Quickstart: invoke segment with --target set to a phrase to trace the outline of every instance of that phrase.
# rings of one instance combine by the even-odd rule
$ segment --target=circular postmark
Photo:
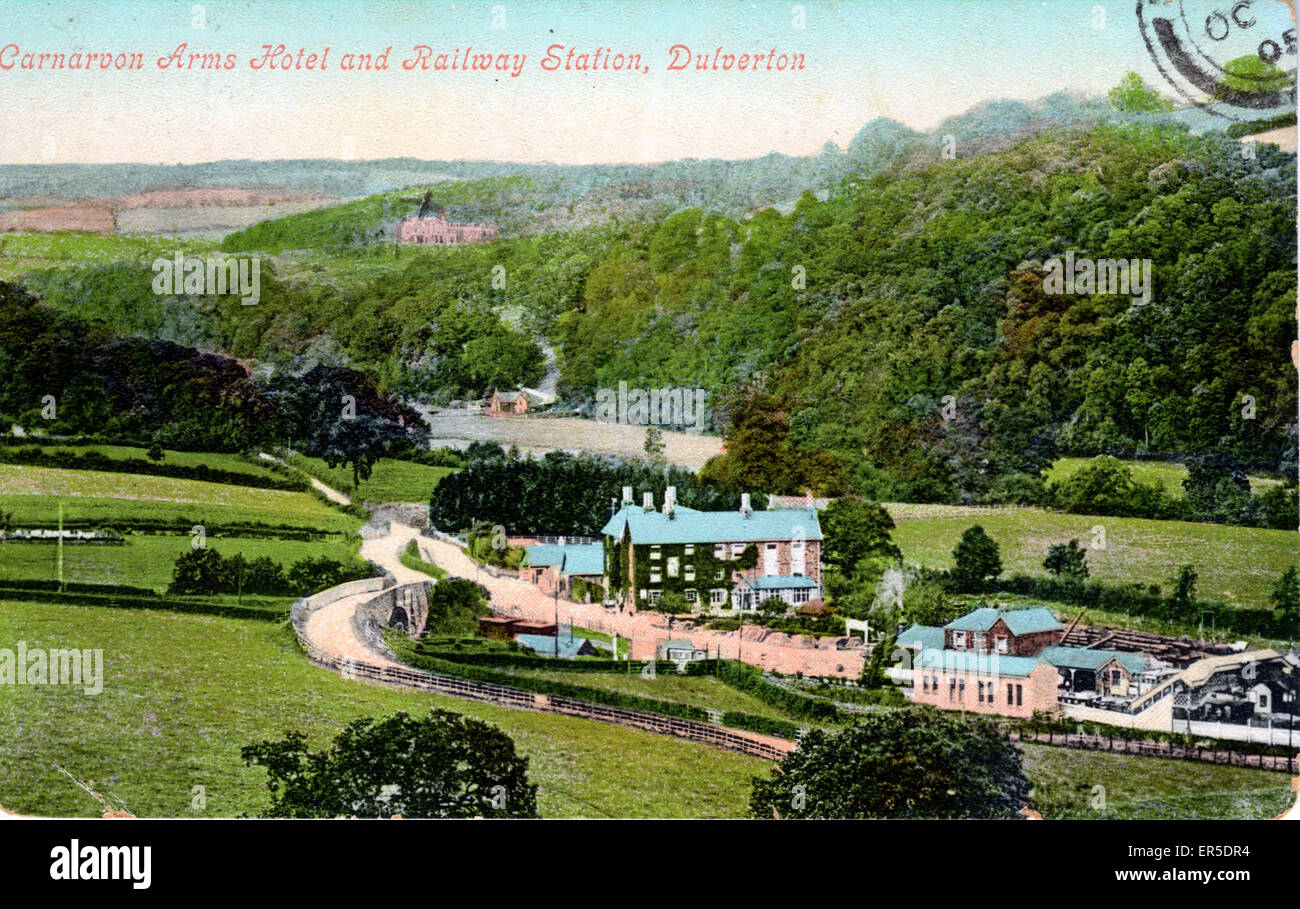
[[[1157,69],[1182,99],[1211,113],[1240,122],[1267,120],[1295,111],[1296,97],[1297,32],[1292,5],[1284,0],[1137,0],[1136,11],[1141,36]]]

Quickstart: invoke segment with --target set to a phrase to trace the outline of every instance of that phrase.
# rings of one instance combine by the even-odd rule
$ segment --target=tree
[[[1196,571],[1192,565],[1183,565],[1173,581],[1174,591],[1171,595],[1170,602],[1174,617],[1178,617],[1184,614],[1186,609],[1194,602],[1198,575]]]
[[[494,726],[437,708],[422,717],[413,717],[403,711],[381,719],[361,718],[348,725],[325,751],[309,752],[305,734],[289,731],[281,741],[264,741],[241,748],[244,765],[266,767],[271,804],[263,816],[300,818],[375,817],[465,818],[480,817],[537,817],[536,786],[527,781],[528,758],[517,755],[513,741]]]
[[[1300,574],[1295,566],[1292,566],[1278,578],[1269,595],[1270,600],[1274,606],[1274,614],[1276,621],[1285,627],[1290,627],[1294,631],[1300,628]]]
[[[922,576],[910,581],[903,592],[900,621],[927,626],[941,626],[957,617],[958,610],[948,602],[945,587],[938,578]]]
[[[1120,112],[1166,112],[1174,109],[1173,102],[1154,89],[1147,86],[1137,73],[1128,71],[1118,84],[1109,90],[1107,97],[1113,107]]]
[[[823,562],[847,577],[857,577],[865,559],[878,564],[882,571],[886,564],[900,561],[903,555],[889,534],[896,527],[888,512],[879,504],[856,498],[841,498],[830,503],[822,513],[820,519],[824,540]]]
[[[756,607],[761,622],[770,622],[784,617],[790,609],[789,605],[778,596],[769,596]]]
[[[889,682],[885,672],[891,665],[891,658],[896,646],[896,636],[891,635],[882,638],[873,646],[869,658],[864,661],[858,684],[865,688],[879,688],[884,686]]]
[[[1125,464],[1110,456],[1098,456],[1062,482],[1052,484],[1051,488],[1057,507],[1071,513],[1103,515],[1123,515],[1129,510],[1135,486],[1131,471]]]
[[[1237,524],[1250,506],[1251,491],[1248,477],[1242,467],[1233,458],[1217,454],[1212,454],[1190,461],[1187,465],[1187,475],[1182,482],[1187,503],[1200,518]]]
[[[191,549],[177,558],[174,564],[172,581],[167,592],[174,594],[222,593],[228,591],[228,574],[226,570],[226,561],[216,549],[205,548]]]
[[[751,792],[750,811],[755,818],[822,818],[845,819],[915,818],[1014,818],[1025,803],[1031,788],[1014,747],[990,721],[943,713],[900,711],[874,715],[835,735],[815,728],[800,739],[799,747],[784,759],[767,778],[756,778]]]
[[[957,589],[967,591],[981,590],[988,581],[996,578],[1002,571],[999,546],[978,524],[966,529],[953,552],[955,567],[951,573]]]
[[[164,452],[161,446],[155,440],[147,450],[146,455],[150,460],[157,461],[162,461],[164,458]]]
[[[646,429],[644,445],[644,450],[650,461],[657,464],[665,462],[666,444],[663,438],[663,431],[657,427],[651,426]]]
[[[685,614],[690,611],[690,604],[686,601],[684,593],[676,590],[664,590],[661,594],[659,601],[653,605],[654,609],[668,616],[670,629],[676,616]]]
[[[1086,563],[1086,552],[1079,544],[1078,540],[1073,539],[1067,544],[1054,544],[1050,546],[1043,564],[1044,568],[1055,576],[1078,582],[1085,581],[1090,573]]]

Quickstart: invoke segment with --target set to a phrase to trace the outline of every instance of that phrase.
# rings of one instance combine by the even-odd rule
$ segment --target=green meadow
[[[1035,789],[1030,804],[1050,819],[1054,817],[1087,819],[1118,818],[1259,819],[1275,817],[1296,801],[1288,774],[1214,764],[1098,752],[1026,743],[1022,755],[1023,766]]]
[[[0,701],[0,725],[15,732],[0,738],[0,803],[19,812],[81,816],[97,814],[97,805],[57,769],[61,767],[121,799],[132,812],[142,816],[220,817],[259,813],[268,802],[263,769],[243,767],[238,756],[241,745],[300,729],[322,747],[353,718],[442,707],[492,723],[510,735],[530,761],[529,778],[539,784],[539,813],[549,817],[739,817],[745,813],[750,778],[769,766],[762,760],[659,735],[581,719],[510,709],[421,693],[403,692],[349,681],[306,662],[286,625],[211,617],[0,601],[0,642],[25,641],[29,647],[101,648],[104,652],[104,690],[97,697],[61,686],[13,686]],[[201,786],[204,808],[194,807]]]
[[[205,466],[212,469],[221,470],[262,478],[279,476],[264,464],[249,460],[239,454],[231,453],[179,451],[164,448],[161,464],[189,467]],[[38,437],[33,437],[28,444],[9,446],[13,448],[37,447],[51,453],[66,452],[78,455],[93,452],[118,460],[148,460],[146,448],[120,445],[56,445],[45,442]]]
[[[93,584],[117,584],[165,591],[172,578],[173,564],[178,557],[191,550],[192,538],[187,534],[127,534],[125,545],[72,544],[63,546],[63,577],[66,582]],[[264,556],[285,566],[308,557],[327,557],[345,563],[355,558],[360,541],[338,537],[320,541],[208,536],[205,544],[227,558],[240,553],[248,560]],[[56,543],[11,543],[0,546],[0,580],[52,580],[57,578],[58,547]]]
[[[374,465],[372,476],[354,487],[351,467],[342,466],[331,468],[321,459],[302,455],[293,455],[290,463],[329,486],[366,501],[382,503],[427,503],[435,486],[448,474],[455,472],[455,468],[431,466],[395,459],[382,459]]]
[[[0,508],[12,513],[15,525],[53,526],[57,522],[59,502],[63,504],[64,521],[122,527],[138,523],[173,526],[185,533],[195,524],[213,527],[247,524],[308,529],[319,532],[342,533],[357,529],[361,522],[334,509],[310,493],[262,489],[183,479],[87,470],[67,470],[0,464]]]
[[[1193,564],[1199,576],[1197,590],[1199,598],[1235,602],[1248,606],[1268,606],[1268,593],[1280,574],[1297,562],[1297,543],[1294,531],[1239,527],[1216,524],[1066,514],[1022,507],[986,507],[909,504],[887,504],[887,509],[897,525],[891,535],[909,562],[940,569],[952,568],[952,551],[966,528],[978,524],[999,544],[1005,574],[1047,575],[1042,563],[1050,545],[1076,539],[1086,547],[1090,577],[1111,583],[1158,584],[1167,595],[1180,565]],[[1094,548],[1093,541],[1104,542],[1104,548]]]

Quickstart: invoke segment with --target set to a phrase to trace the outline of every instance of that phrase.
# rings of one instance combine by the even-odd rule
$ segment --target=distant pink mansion
[[[426,193],[418,214],[401,220],[396,239],[400,243],[423,244],[449,244],[486,242],[496,239],[497,229],[495,225],[464,224],[447,221],[441,208],[433,206],[430,199],[431,193]]]
[[[446,244],[487,242],[496,239],[497,229],[494,225],[461,224],[449,222],[440,217],[427,218],[409,217],[401,222],[397,236],[398,242],[417,244]]]

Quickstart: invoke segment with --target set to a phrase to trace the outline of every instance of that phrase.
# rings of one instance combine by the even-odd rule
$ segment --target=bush
[[[843,718],[833,704],[806,696],[766,681],[762,676],[761,670],[733,660],[720,660],[717,667],[717,678],[732,687],[756,697],[764,703],[798,717],[830,723],[838,722]]]

